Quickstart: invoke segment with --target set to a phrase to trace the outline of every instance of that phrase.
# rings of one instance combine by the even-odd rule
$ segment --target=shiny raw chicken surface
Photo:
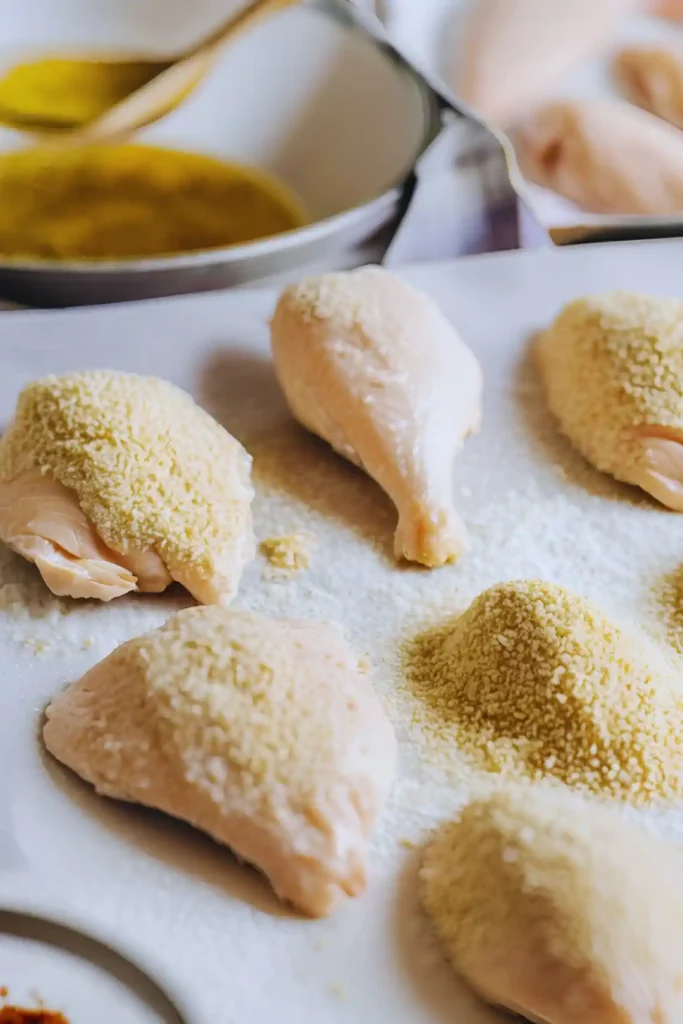
[[[158,630],[124,644],[50,703],[44,733],[46,746],[55,757],[92,784],[103,795],[150,806],[187,821],[206,832],[263,871],[279,896],[310,916],[325,916],[346,898],[360,895],[366,886],[367,839],[393,779],[397,749],[392,728],[375,693],[367,668],[361,667],[337,626],[311,622],[279,621],[219,608],[198,608],[179,613]]]
[[[486,118],[496,123],[506,123],[525,113],[529,105],[543,97],[553,82],[607,39],[619,16],[629,7],[628,0],[562,0],[558,3],[546,0],[477,0],[473,5],[465,31],[458,76],[454,86],[460,97]]]
[[[36,565],[49,588],[59,595],[108,601],[133,590],[160,592],[175,579],[203,603],[228,603],[234,596],[244,564],[252,555],[250,459],[240,445],[184,393],[163,381],[107,371],[93,371],[46,378],[30,385],[20,394],[14,421],[0,441],[0,539]]]
[[[422,875],[424,903],[457,971],[485,1000],[531,1020],[553,1024],[678,1024],[683,1018],[683,966],[679,955],[683,938],[683,859],[679,851],[623,819],[614,809],[585,801],[567,790],[537,786],[505,787],[466,806],[459,819],[441,830],[426,851]]]
[[[106,601],[134,590],[157,592],[164,590],[172,580],[158,556],[151,551],[136,558],[119,555],[103,543],[90,521],[81,510],[74,492],[53,479],[31,470],[11,482],[0,483],[0,539],[28,560],[34,562],[51,591],[56,594],[80,598],[96,598]]]
[[[512,136],[522,172],[531,180],[556,192],[590,212],[608,214],[640,214],[663,215],[683,212],[683,133],[659,118],[628,103],[610,100],[570,101],[561,100],[542,107],[516,128]]]
[[[538,362],[550,407],[563,431],[589,461],[617,479],[642,488],[667,507],[683,513],[683,302],[624,292],[614,292],[575,301],[564,308],[549,329],[540,337],[537,350]]]
[[[679,128],[683,128],[683,46],[667,45],[648,47],[634,47],[623,50],[616,58],[614,66],[615,74],[625,93],[632,102],[671,123]]]
[[[477,360],[433,302],[396,276],[375,266],[354,271],[305,280],[282,294],[271,324],[272,347],[278,378],[296,419],[373,477],[397,506],[399,518],[395,539],[395,556],[434,567],[459,557],[466,545],[466,530],[453,505],[453,462],[466,437],[480,427],[483,377]]]

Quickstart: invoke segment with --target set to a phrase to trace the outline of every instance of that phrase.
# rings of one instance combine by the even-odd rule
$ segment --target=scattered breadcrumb
[[[440,744],[446,761],[451,745],[461,748],[481,767],[505,776],[524,775],[538,780],[549,776],[571,785],[640,804],[683,796],[683,691],[671,663],[650,639],[611,624],[596,607],[562,588],[534,580],[495,585],[478,597],[465,614],[420,635],[405,651],[405,666],[414,693],[423,703],[415,713],[425,715],[430,737]]]
[[[259,550],[266,557],[273,568],[288,573],[297,573],[310,568],[311,536],[302,532],[294,532],[289,534],[267,538],[260,543]]]
[[[333,981],[328,986],[329,993],[335,998],[342,1001],[346,1001],[348,998],[348,991],[342,983],[337,981]]]
[[[47,652],[50,646],[46,641],[33,637],[24,640],[24,646],[32,650],[35,655],[39,656]]]
[[[405,838],[401,838],[399,841],[399,845],[404,848],[412,851],[416,851],[420,849],[420,845],[412,840]]]

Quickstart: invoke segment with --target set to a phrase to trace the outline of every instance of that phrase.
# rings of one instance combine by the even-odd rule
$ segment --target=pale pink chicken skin
[[[609,100],[559,100],[542,107],[517,126],[512,136],[522,173],[532,181],[556,192],[589,212],[605,214],[665,215],[683,212],[683,133],[662,120],[628,103]]]
[[[455,87],[458,95],[484,117],[495,123],[507,123],[526,111],[529,105],[546,95],[549,87],[576,63],[587,56],[608,38],[618,18],[631,6],[627,0],[563,0],[559,3],[548,0],[478,0],[473,6],[464,35]]]
[[[633,47],[625,49],[618,55],[614,63],[615,76],[629,100],[679,128],[683,128],[683,48],[680,43],[672,46]]]
[[[271,326],[271,340],[277,375],[295,418],[375,479],[396,505],[399,517],[394,546],[396,556],[436,568],[458,557],[466,547],[466,530],[453,503],[453,464],[466,437],[480,429],[483,377],[477,360],[433,302],[394,275],[375,266],[349,272],[306,280],[282,293]]]
[[[683,20],[683,0],[644,0],[643,5],[646,12],[654,15],[672,20]]]
[[[182,611],[159,629],[125,643],[49,703],[43,734],[48,750],[103,795],[149,806],[184,820],[230,847],[240,858],[257,866],[269,879],[276,893],[309,916],[325,917],[348,899],[362,895],[367,883],[370,834],[392,784],[397,757],[393,729],[373,688],[368,666],[358,661],[338,627],[325,623],[273,620],[252,614],[214,607]]]
[[[48,587],[56,595],[77,598],[92,598],[107,601],[133,591],[162,592],[173,580],[158,555],[152,552],[123,556],[112,550],[101,540],[89,519],[82,511],[74,493],[60,483],[37,471],[31,471],[10,482],[0,480],[0,540],[28,560],[35,564]]]

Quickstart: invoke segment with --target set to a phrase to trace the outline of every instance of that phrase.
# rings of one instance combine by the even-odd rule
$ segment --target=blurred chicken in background
[[[628,4],[626,0],[477,0],[466,21],[455,85],[458,95],[487,119],[498,124],[504,124],[526,112],[528,105],[544,97],[549,87],[568,70],[608,40],[618,19]]]
[[[683,20],[683,0],[645,0],[646,8],[652,13],[658,16],[675,20]]]

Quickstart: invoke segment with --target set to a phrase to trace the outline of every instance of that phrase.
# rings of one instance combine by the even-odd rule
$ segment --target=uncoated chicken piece
[[[458,820],[440,830],[426,852],[422,871],[423,901],[457,971],[486,1001],[541,1024],[678,1024],[683,1018],[683,897],[683,859],[678,849],[650,836],[609,807],[592,804],[558,787],[506,786],[465,806]]]
[[[0,539],[36,565],[49,588],[56,594],[107,601],[133,590],[159,592],[174,580],[184,585],[201,603],[229,603],[236,591],[243,568],[254,552],[251,512],[250,458],[238,442],[185,394],[165,381],[110,371],[88,371],[44,378],[29,385],[20,395],[13,422],[0,441]]]
[[[621,292],[615,292],[575,301],[563,309],[552,326],[538,340],[537,355],[548,402],[564,433],[593,465],[621,481],[639,486],[667,507],[683,513],[683,302]]]
[[[633,47],[621,51],[614,63],[615,75],[629,100],[679,128],[683,128],[683,46],[660,46],[651,47]]]
[[[296,419],[373,477],[395,503],[400,517],[395,537],[395,555],[432,567],[440,566],[462,554],[467,533],[452,503],[452,463],[465,438],[480,427],[483,377],[478,362],[433,302],[392,274],[374,266],[357,270],[308,279],[282,293],[271,326],[272,349],[278,378]]]
[[[558,101],[541,108],[524,123],[520,123],[512,135],[521,170],[531,180],[556,192],[590,212],[606,214],[663,215],[683,212],[683,133],[660,119],[625,102],[606,100]]]
[[[505,123],[524,113],[530,104],[547,94],[548,87],[576,63],[588,55],[608,37],[619,16],[630,6],[627,0],[563,0],[559,4],[545,0],[478,0],[473,6],[465,30],[455,88],[458,95],[484,117],[495,123]]]
[[[336,625],[279,620],[214,607],[191,609],[177,614],[159,629],[125,643],[50,703],[44,728],[45,745],[55,757],[96,787],[100,794],[153,807],[193,824],[265,872],[277,894],[310,916],[325,916],[347,897],[359,896],[366,887],[367,838],[392,783],[397,749],[392,728],[375,693],[367,669],[360,666]]]

